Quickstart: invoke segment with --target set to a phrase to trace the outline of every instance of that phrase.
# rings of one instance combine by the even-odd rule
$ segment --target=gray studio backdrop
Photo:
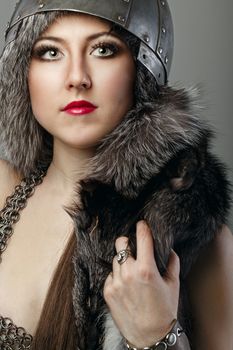
[[[206,113],[207,118],[217,131],[217,138],[213,146],[215,151],[224,161],[228,167],[230,180],[233,182],[233,148],[232,133],[233,129],[232,104],[233,97],[232,92],[233,66],[232,62],[233,52],[233,23],[232,19],[233,11],[233,0],[170,0],[170,5],[173,16],[175,31],[175,48],[174,59],[170,79],[171,84],[190,86],[201,83],[204,91],[204,100],[207,108]],[[0,50],[3,46],[3,35],[6,24],[15,4],[16,0],[0,0]],[[230,226],[233,228],[233,211],[232,209]]]

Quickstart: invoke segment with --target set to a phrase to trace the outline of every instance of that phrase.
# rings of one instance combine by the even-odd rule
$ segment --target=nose
[[[92,85],[90,74],[88,72],[88,68],[86,63],[81,59],[76,57],[76,59],[71,59],[68,63],[67,67],[66,88],[70,90],[71,89],[84,90],[89,89]]]

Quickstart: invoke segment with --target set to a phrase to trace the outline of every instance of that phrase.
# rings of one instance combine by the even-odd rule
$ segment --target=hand
[[[166,275],[162,277],[159,272],[154,257],[153,240],[151,232],[145,221],[140,221],[137,224],[136,240],[137,238],[137,254],[136,261],[131,255],[121,266],[117,261],[115,256],[113,263],[113,271],[107,278],[104,287],[104,296],[113,318],[122,335],[131,343],[135,346],[141,348],[155,344],[155,342],[164,337],[170,330],[173,324],[173,320],[177,318],[178,303],[179,295],[179,258],[172,250],[168,263]],[[121,237],[116,240],[116,248],[117,252],[127,247],[128,237]]]

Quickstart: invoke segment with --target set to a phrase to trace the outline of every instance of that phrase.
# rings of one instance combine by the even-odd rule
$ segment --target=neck
[[[55,140],[54,143],[53,158],[51,163],[48,169],[46,179],[47,184],[57,191],[59,194],[67,196],[71,195],[79,181],[84,178],[87,170],[88,162],[94,154],[94,149],[79,149],[73,148],[64,144],[57,140]]]

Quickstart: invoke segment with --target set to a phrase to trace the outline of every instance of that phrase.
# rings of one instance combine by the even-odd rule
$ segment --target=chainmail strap
[[[26,333],[25,329],[21,327],[17,327],[12,321],[10,318],[4,318],[0,316],[0,349],[5,350],[26,350],[30,349],[30,348],[33,338],[31,335]]]
[[[31,173],[28,177],[22,179],[21,183],[15,187],[15,191],[11,196],[7,197],[5,206],[0,212],[0,263],[1,261],[1,255],[5,250],[7,246],[8,241],[13,233],[13,225],[19,220],[20,216],[20,211],[26,206],[28,198],[33,195],[36,186],[42,183],[44,177],[46,173],[46,170],[40,168],[35,171]]]
[[[15,191],[11,196],[7,197],[5,206],[0,212],[0,263],[1,261],[1,255],[5,250],[7,246],[8,241],[13,233],[13,225],[19,220],[20,216],[20,211],[26,206],[28,198],[33,195],[36,186],[42,183],[42,182],[47,170],[39,168],[21,181],[21,183],[15,187]],[[5,350],[23,350],[30,349],[33,338],[30,334],[27,333],[23,327],[18,327],[13,323],[11,319],[0,316],[0,349]]]

